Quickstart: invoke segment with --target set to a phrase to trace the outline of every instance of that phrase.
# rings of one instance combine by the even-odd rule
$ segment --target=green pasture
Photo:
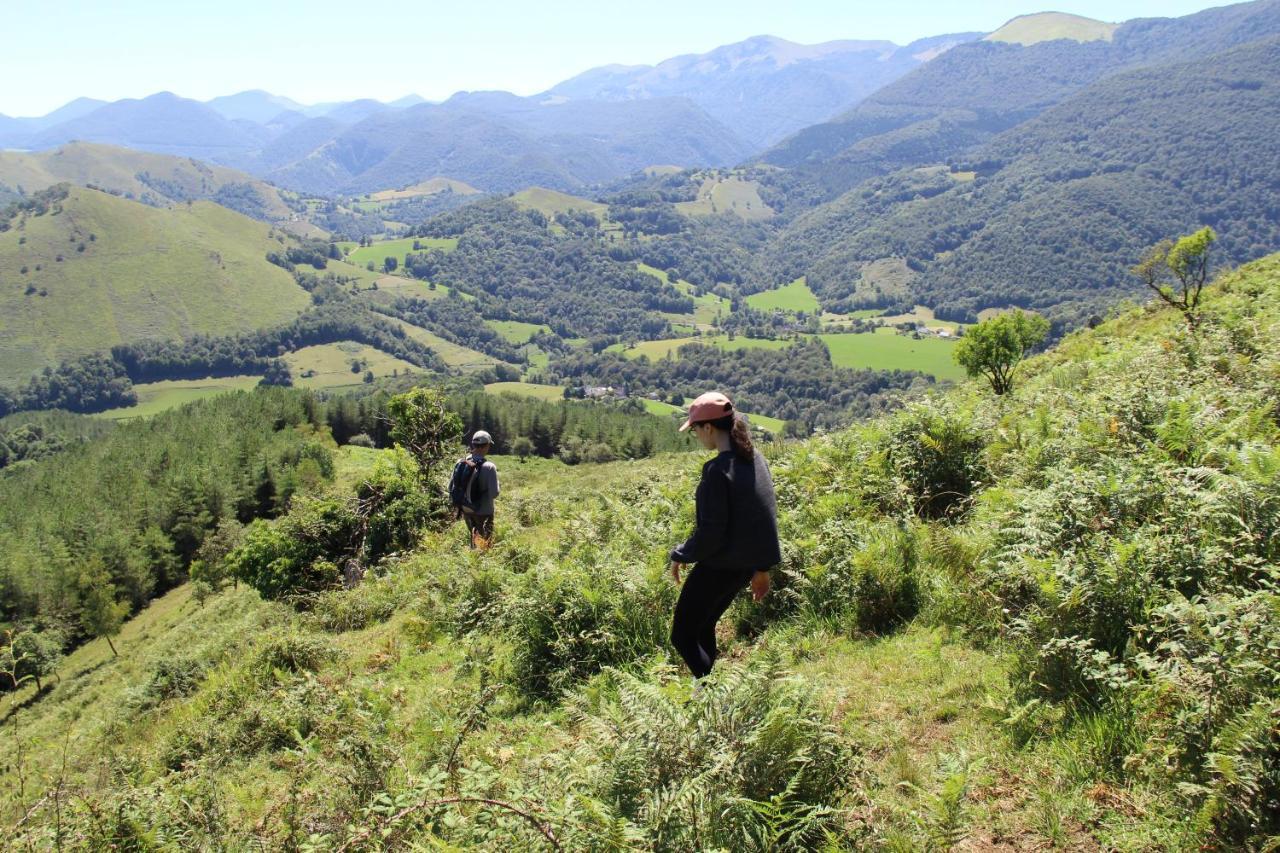
[[[270,226],[206,201],[169,209],[153,207],[77,186],[57,210],[41,216],[18,217],[0,240],[0,385],[20,383],[45,367],[117,345],[145,340],[176,340],[193,334],[226,335],[286,323],[311,303],[308,295],[285,270],[266,261],[268,251],[283,251]]]
[[[746,296],[746,303],[752,308],[763,311],[778,310],[796,312],[818,313],[821,309],[820,303],[808,286],[805,278],[801,277],[783,287]]]
[[[514,344],[525,344],[536,334],[540,332],[551,332],[550,328],[544,324],[539,324],[510,320],[486,320],[485,322],[507,341]]]
[[[484,385],[486,393],[494,394],[511,393],[546,401],[558,401],[564,399],[564,389],[559,386],[543,385],[524,382],[508,381],[488,384]]]
[[[124,420],[150,416],[181,405],[232,391],[253,389],[258,383],[261,377],[250,375],[192,380],[173,380],[138,384],[133,387],[139,399],[135,406],[112,409],[100,413],[95,416],[115,420]]]
[[[901,335],[888,328],[883,328],[874,333],[852,334],[826,334],[817,336],[826,343],[831,353],[833,363],[842,367],[881,370],[916,370],[942,379],[959,381],[965,377],[964,370],[952,360],[956,341],[930,337],[917,340],[908,335]]]
[[[685,215],[700,216],[732,213],[746,220],[761,220],[771,218],[775,212],[760,198],[758,182],[743,179],[736,176],[712,176],[704,179],[696,200],[676,203],[676,209]]]
[[[557,191],[540,187],[531,187],[511,195],[511,201],[522,207],[537,210],[550,217],[560,213],[566,213],[572,211],[589,212],[603,220],[607,214],[608,206],[599,202]]]
[[[392,322],[401,327],[408,337],[427,346],[450,367],[468,371],[481,369],[501,363],[498,359],[475,350],[456,344],[420,327],[396,318],[387,318]]]
[[[420,372],[421,368],[377,349],[357,342],[339,342],[305,347],[285,355],[282,359],[290,366],[295,386],[319,389],[326,389],[362,385],[366,371],[371,371],[378,378],[399,374]],[[357,361],[361,364],[356,371],[351,370],[353,361]]]
[[[436,249],[448,252],[456,248],[458,238],[441,238],[417,237],[375,242],[372,246],[360,247],[353,243],[339,243],[340,249],[348,252],[346,260],[363,268],[370,261],[374,262],[376,268],[380,270],[387,256],[396,258],[399,264],[403,265],[408,254],[417,251],[421,252]],[[416,241],[422,247],[416,250],[412,247]]]

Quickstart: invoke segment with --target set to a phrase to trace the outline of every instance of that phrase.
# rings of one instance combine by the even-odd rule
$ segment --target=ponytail
[[[749,462],[753,460],[755,451],[748,423],[740,414],[734,413],[712,422],[714,427],[729,432],[731,445],[735,455],[740,460]]]

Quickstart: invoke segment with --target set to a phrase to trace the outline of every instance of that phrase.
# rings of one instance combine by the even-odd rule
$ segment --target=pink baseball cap
[[[734,412],[733,404],[726,395],[713,391],[701,395],[690,405],[686,421],[679,427],[679,431],[685,431],[696,423],[717,420]]]

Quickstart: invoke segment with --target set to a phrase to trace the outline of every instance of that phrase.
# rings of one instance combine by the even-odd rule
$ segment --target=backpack
[[[469,454],[455,464],[450,480],[448,488],[450,502],[453,506],[463,508],[473,508],[483,498],[485,491],[483,480],[476,480],[482,467],[476,464],[474,457]]]

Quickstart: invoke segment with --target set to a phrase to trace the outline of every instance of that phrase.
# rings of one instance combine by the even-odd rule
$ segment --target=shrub
[[[922,518],[937,519],[958,517],[967,509],[972,495],[988,479],[983,455],[985,440],[968,419],[947,411],[940,411],[925,405],[916,405],[893,419],[888,437],[887,458],[892,471],[911,496],[914,511]]]
[[[503,624],[514,643],[513,680],[522,691],[537,698],[551,698],[576,682],[609,666],[625,666],[666,646],[673,595],[670,584],[658,586],[636,577],[635,570],[612,560],[584,561],[580,556],[555,570],[528,573],[513,580],[506,591]]]
[[[561,771],[588,791],[615,815],[640,827],[648,846],[657,849],[811,849],[839,825],[834,807],[842,794],[853,756],[804,683],[787,678],[776,660],[767,655],[747,666],[719,668],[702,696],[686,704],[670,691],[642,678],[616,672],[610,675],[613,690],[593,708],[589,700],[578,699],[581,728],[580,745],[568,755]]]

